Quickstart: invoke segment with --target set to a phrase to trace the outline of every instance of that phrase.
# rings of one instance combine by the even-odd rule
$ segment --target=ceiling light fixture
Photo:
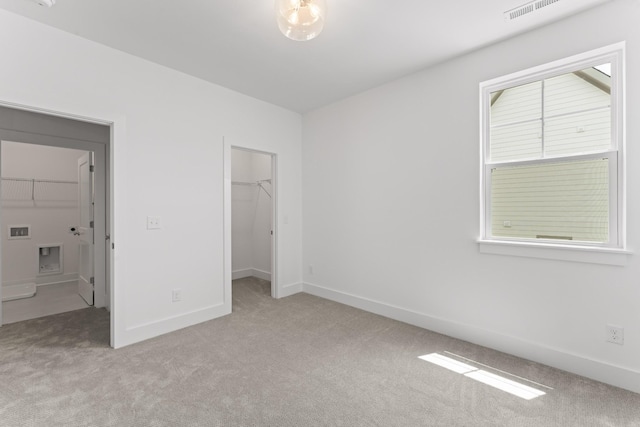
[[[282,33],[287,37],[293,40],[300,41],[310,40],[319,35],[323,28],[327,10],[326,0],[276,0],[277,22]]]

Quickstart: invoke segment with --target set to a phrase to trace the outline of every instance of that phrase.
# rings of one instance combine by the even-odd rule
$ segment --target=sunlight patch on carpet
[[[433,353],[427,355],[419,356],[420,359],[427,361],[450,370],[459,374],[463,374],[477,370],[477,368],[437,353]]]
[[[419,359],[429,362],[485,384],[526,400],[531,400],[546,394],[545,392],[499,375],[483,370],[471,365],[449,357],[436,353],[432,353],[427,355],[419,356]],[[525,381],[533,383],[533,382],[523,379]]]

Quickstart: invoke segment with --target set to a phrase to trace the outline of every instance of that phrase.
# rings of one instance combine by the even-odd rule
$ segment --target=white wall
[[[305,274],[306,289],[466,338],[638,390],[640,362],[640,288],[637,282],[640,265],[637,255],[631,256],[627,267],[620,267],[478,254],[478,82],[625,39],[628,43],[628,118],[639,117],[640,88],[632,77],[640,74],[640,4],[633,0],[619,0],[567,20],[482,50],[308,114],[304,120],[304,150],[299,150],[302,127],[299,115],[0,10],[0,101],[35,107],[114,122],[113,160],[113,242],[115,345],[119,347],[227,313],[231,305],[223,284],[223,135],[224,143],[278,154],[278,287],[294,289],[301,284],[301,266],[314,265],[313,275]],[[640,174],[628,168],[628,237],[631,248],[639,245],[640,229],[634,219],[640,215]],[[622,347],[604,343],[604,323],[625,325],[626,342]],[[628,121],[628,165],[639,162],[640,152],[633,142],[640,138],[640,122]],[[146,231],[146,215],[161,216],[163,229]],[[183,302],[171,303],[171,289],[182,287]],[[302,261],[301,205],[304,209],[304,257]],[[304,169],[304,200],[301,204],[301,156]]]
[[[78,239],[68,232],[69,227],[78,224],[77,185],[71,184],[50,184],[42,187],[43,191],[35,201],[14,200],[22,194],[13,194],[14,201],[9,194],[3,194],[0,228],[2,235],[2,286],[32,282],[42,284],[68,279],[73,280],[77,278],[78,266]],[[2,141],[1,148],[1,167],[2,177],[21,178],[43,180],[77,181],[77,159],[85,152],[76,150]],[[56,275],[39,275],[38,260],[38,245],[63,244],[63,273]],[[8,225],[30,225],[32,238],[23,240],[8,239]],[[10,190],[11,184],[4,182],[3,188]]]
[[[234,274],[234,279],[247,276],[243,273],[252,269],[253,243],[253,224],[255,216],[254,202],[256,198],[257,188],[236,184],[232,184],[231,188],[232,194],[232,270]],[[252,153],[245,150],[234,150],[231,151],[231,173],[233,182],[253,182],[253,175],[251,166],[252,162]]]
[[[271,236],[272,200],[265,192],[256,185],[233,184],[232,189],[232,267],[234,279],[251,276],[255,276],[270,280],[271,266]],[[242,150],[234,149],[231,153],[232,182],[255,183],[262,180],[271,179],[271,155]],[[265,182],[261,185],[272,195],[271,183]]]
[[[628,242],[631,250],[640,246],[640,172],[635,166],[640,163],[640,123],[636,119],[640,114],[640,26],[640,1],[618,0],[563,21],[477,51],[307,114],[303,118],[304,290],[499,349],[640,392],[640,256],[631,254],[625,267],[496,255],[481,254],[476,241],[479,235],[479,82],[614,43],[627,40],[627,124]],[[621,346],[605,342],[605,327],[608,323],[625,326],[625,344]]]
[[[0,10],[0,50],[3,65],[0,69],[0,101],[30,106],[114,122],[113,161],[113,214],[114,271],[113,328],[115,346],[122,346],[228,313],[231,308],[230,295],[224,293],[223,160],[223,142],[276,153],[279,161],[279,211],[290,220],[279,229],[278,287],[300,286],[301,274],[300,115],[37,23]],[[147,215],[161,216],[162,230],[146,230]],[[171,295],[174,288],[182,288],[182,302],[172,303]]]
[[[255,204],[256,208],[253,230],[252,260],[253,268],[259,276],[266,279],[267,275],[271,273],[271,232],[272,210],[272,199],[265,193],[267,192],[273,196],[273,191],[271,182],[262,182],[263,188],[256,192],[256,200]],[[253,153],[252,166],[255,181],[267,180],[272,178],[271,169],[271,156],[258,153]]]

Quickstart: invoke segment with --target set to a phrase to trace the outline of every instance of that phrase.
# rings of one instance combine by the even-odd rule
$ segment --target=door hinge
[[[91,285],[95,285],[95,278],[93,277],[91,277],[89,281],[89,282]]]
[[[90,172],[94,172],[94,165],[90,165],[89,170]]]
[[[90,221],[89,226],[90,228],[94,228],[94,221]]]

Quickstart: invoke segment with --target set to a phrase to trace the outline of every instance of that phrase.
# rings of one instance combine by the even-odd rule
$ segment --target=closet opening
[[[232,146],[231,153],[231,248],[232,292],[246,294],[276,297],[275,274],[275,234],[274,230],[275,206],[275,156],[276,155]],[[243,299],[233,297],[233,306]]]

